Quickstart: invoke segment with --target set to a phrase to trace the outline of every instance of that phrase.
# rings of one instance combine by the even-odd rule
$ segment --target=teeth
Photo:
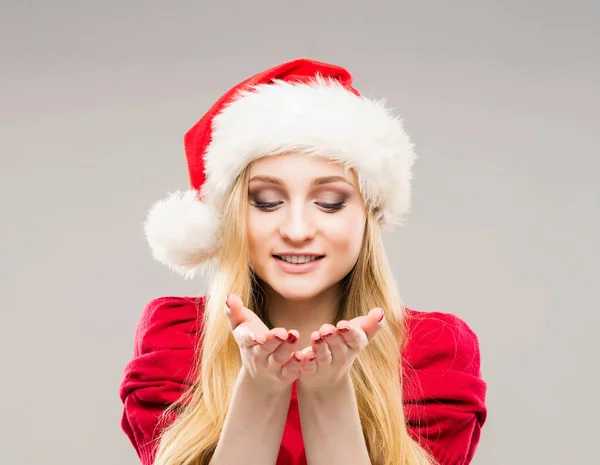
[[[289,263],[297,264],[301,264],[310,262],[315,260],[319,258],[318,256],[279,256],[280,259]]]

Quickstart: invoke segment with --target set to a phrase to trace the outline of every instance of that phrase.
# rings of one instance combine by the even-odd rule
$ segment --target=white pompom
[[[220,226],[220,220],[215,210],[204,203],[198,198],[198,192],[193,190],[183,192],[179,191],[169,194],[165,199],[153,204],[143,228],[154,258],[168,267],[187,278],[193,278],[196,273],[206,262],[212,258],[218,247],[218,234]]]

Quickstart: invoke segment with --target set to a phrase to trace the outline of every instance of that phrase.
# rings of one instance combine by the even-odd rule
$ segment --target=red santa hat
[[[262,157],[297,151],[339,162],[356,171],[361,192],[368,206],[377,210],[380,224],[398,224],[409,209],[411,170],[415,157],[413,146],[400,121],[381,101],[374,101],[363,96],[353,87],[351,74],[342,67],[306,59],[297,59],[256,74],[229,90],[213,106],[185,135],[184,141],[191,189],[170,194],[151,208],[145,224],[145,234],[155,259],[186,277],[190,278],[218,253],[223,204],[236,178],[252,161]]]

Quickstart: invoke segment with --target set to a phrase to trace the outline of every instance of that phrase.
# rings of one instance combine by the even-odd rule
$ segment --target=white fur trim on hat
[[[217,212],[210,206],[199,200],[197,190],[189,190],[185,192],[178,191],[170,194],[164,199],[154,204],[150,210],[144,226],[144,231],[154,258],[186,278],[193,278],[203,264],[213,256],[218,247],[218,234],[220,222]]]
[[[353,94],[337,81],[318,77],[312,83],[304,84],[279,81],[269,84],[262,84],[242,92],[213,119],[212,140],[204,156],[206,181],[202,188],[202,197],[211,204],[219,205],[237,176],[250,162],[261,157],[297,151],[341,162],[347,167],[356,169],[362,194],[369,205],[378,209],[382,225],[399,223],[410,207],[410,192],[411,170],[415,157],[412,143],[404,131],[400,120],[385,108],[383,101],[375,101]]]

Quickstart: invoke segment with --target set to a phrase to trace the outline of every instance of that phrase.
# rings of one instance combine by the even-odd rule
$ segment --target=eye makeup
[[[270,211],[274,209],[283,203],[282,201],[273,202],[251,201],[251,205],[261,210],[268,211]]]
[[[317,202],[313,203],[327,212],[335,212],[341,210],[346,206],[345,199],[341,200],[341,201],[333,203]],[[250,203],[253,207],[266,211],[271,211],[283,203],[283,201],[277,201],[269,202],[258,200],[251,200]]]
[[[331,212],[338,211],[342,209],[346,206],[345,202],[345,198],[344,200],[335,203],[331,203],[315,202],[315,204],[326,210],[330,211]]]
[[[313,196],[313,203],[320,208],[323,212],[331,213],[339,211],[346,207],[346,203],[350,195],[343,189],[333,189],[329,187],[325,189],[321,188],[315,190],[317,191]],[[284,202],[286,196],[276,188],[268,187],[270,188],[254,188],[249,189],[248,196],[251,205],[254,207],[264,211],[273,211]]]
[[[282,194],[275,192],[273,188],[263,189],[256,189],[249,189],[248,196],[250,204],[255,207],[267,211],[272,209],[283,203],[280,199]]]

